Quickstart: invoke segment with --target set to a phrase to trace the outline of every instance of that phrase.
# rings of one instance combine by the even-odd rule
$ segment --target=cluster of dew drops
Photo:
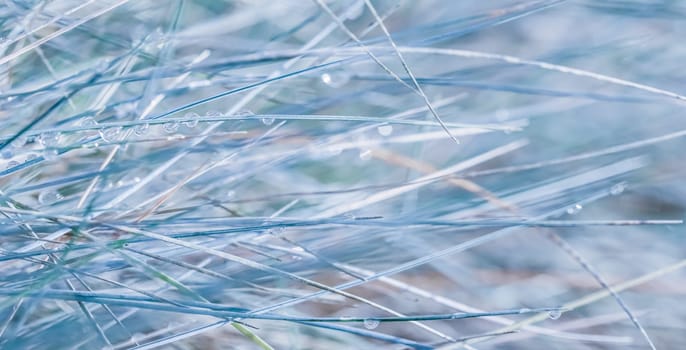
[[[613,196],[617,196],[623,193],[627,187],[626,183],[620,183],[613,185],[609,190],[609,194]],[[566,213],[570,215],[574,215],[579,213],[583,209],[583,205],[580,203],[576,203],[566,209]]]
[[[149,133],[152,125],[161,124],[163,132],[168,134],[167,140],[184,139],[183,135],[179,135],[181,125],[189,129],[196,128],[200,121],[211,122],[212,118],[233,117],[240,119],[246,119],[254,116],[266,126],[272,125],[276,119],[272,116],[255,116],[251,110],[244,110],[232,115],[227,115],[214,111],[207,112],[205,118],[194,112],[185,113],[184,117],[173,120],[151,120],[141,119],[126,123],[120,122],[99,124],[97,120],[90,116],[81,118],[68,133],[96,130],[100,139],[90,137],[89,142],[81,142],[79,148],[97,148],[104,143],[121,143],[126,146],[125,140],[132,135],[141,137]],[[21,163],[13,159],[21,148],[30,141],[38,142],[41,153],[30,152],[23,161],[29,161],[41,157],[46,160],[56,160],[60,154],[60,146],[64,146],[61,141],[68,132],[54,131],[47,131],[37,134],[23,135],[15,139],[9,147],[5,147],[0,154],[1,158],[7,160],[7,169],[18,167]],[[333,88],[339,88],[347,84],[350,80],[350,76],[344,72],[328,72],[320,76],[321,81],[326,85]],[[135,105],[131,103],[125,103],[115,107],[115,119],[119,121],[135,115]],[[384,137],[390,136],[393,132],[393,126],[389,124],[380,124],[376,129],[378,134]],[[371,158],[371,150],[360,147],[359,156],[360,160],[367,160]]]
[[[38,147],[24,154],[24,162],[37,160],[40,156],[45,160],[56,160],[60,154],[61,148],[74,147],[66,142],[66,138],[76,142],[79,148],[97,148],[104,143],[121,143],[126,147],[126,141],[132,134],[141,137],[149,133],[152,125],[161,124],[163,132],[168,134],[168,140],[185,138],[179,134],[181,125],[189,129],[193,129],[197,127],[200,121],[212,121],[217,118],[226,117],[220,112],[208,112],[204,118],[192,111],[178,120],[141,120],[125,123],[98,123],[95,118],[89,116],[80,119],[71,127],[67,127],[65,131],[51,129],[47,131],[32,133],[14,138],[12,142],[0,152],[0,158],[6,160],[8,169],[14,168],[22,164],[15,159],[27,145],[31,144]],[[88,131],[97,131],[97,137],[90,135],[85,139],[75,140],[69,136]],[[254,115],[251,111],[246,110],[230,116],[239,120],[248,118]],[[274,118],[270,117],[260,118],[262,124],[269,126],[274,123]]]
[[[378,327],[380,323],[379,319],[372,318],[368,318],[363,320],[363,324],[365,328],[370,329],[374,329]],[[548,311],[547,315],[549,319],[554,320],[558,320],[562,315],[562,309],[555,309]],[[529,313],[533,311],[530,309],[524,308],[519,310],[519,313]]]

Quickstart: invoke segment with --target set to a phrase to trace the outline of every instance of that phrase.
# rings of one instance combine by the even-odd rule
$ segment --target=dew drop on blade
[[[560,318],[562,313],[560,310],[552,310],[548,312],[548,317],[552,320],[556,320]]]
[[[584,207],[580,204],[576,204],[566,210],[567,214],[571,215],[576,214],[582,210],[583,208]]]
[[[339,88],[343,86],[349,82],[350,76],[346,73],[323,73],[320,78],[323,83],[333,88]]]
[[[40,204],[51,204],[56,202],[63,198],[58,192],[51,190],[47,190],[40,192],[38,196],[38,200]]]
[[[371,330],[377,328],[380,322],[376,319],[365,319],[363,323],[364,323],[364,327]]]
[[[58,145],[61,137],[60,133],[56,132],[44,132],[39,135],[38,140],[41,145],[45,147],[54,146]]]
[[[82,119],[81,118],[79,125],[82,127],[90,128],[98,125],[97,121],[92,117],[86,117]]]
[[[614,196],[618,195],[624,192],[626,185],[621,183],[619,184],[613,185],[610,190],[610,194]]]
[[[275,120],[275,118],[264,117],[266,118],[261,118],[261,120],[263,124],[268,126],[273,124]]]
[[[165,123],[163,127],[164,131],[168,133],[173,133],[177,131],[179,126],[180,125],[176,122],[171,122],[169,123]]]
[[[10,169],[18,166],[19,164],[19,162],[15,161],[11,161],[7,163],[7,169]]]
[[[143,135],[147,132],[149,128],[149,124],[145,123],[146,124],[139,124],[134,126],[133,129],[135,134],[139,136]]]
[[[391,125],[382,125],[378,127],[377,128],[377,132],[382,136],[388,136],[392,134],[393,130],[393,126]]]
[[[189,128],[193,128],[197,126],[198,125],[198,121],[199,115],[196,113],[191,112],[186,114],[185,117],[187,119],[184,123],[185,126]]]
[[[102,139],[107,142],[112,142],[117,141],[121,133],[122,128],[120,127],[106,127],[108,128],[101,129],[99,132]]]

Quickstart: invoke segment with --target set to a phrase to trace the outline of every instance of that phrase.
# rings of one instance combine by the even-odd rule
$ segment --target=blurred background
[[[686,3],[679,1],[446,1],[261,1],[136,1],[6,0],[0,7],[0,347],[4,349],[261,349],[651,349],[678,349],[686,344],[686,249],[683,224],[686,200],[684,140]]]

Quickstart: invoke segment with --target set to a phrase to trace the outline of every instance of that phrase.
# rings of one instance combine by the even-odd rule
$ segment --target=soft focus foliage
[[[686,243],[682,223],[686,202],[684,141],[686,3],[679,1],[438,0],[258,1],[169,0],[157,1],[4,0],[0,10],[0,349],[148,349],[156,347],[180,349],[456,349],[676,349],[686,345]]]

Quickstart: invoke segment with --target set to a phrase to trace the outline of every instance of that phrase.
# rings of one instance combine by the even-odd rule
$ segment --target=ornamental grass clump
[[[686,58],[686,4],[676,1],[585,0],[429,1],[351,0],[347,1],[67,0],[43,1],[6,0],[0,7],[0,346],[4,349],[625,349],[680,349],[686,342],[684,211],[686,206],[684,62]]]

